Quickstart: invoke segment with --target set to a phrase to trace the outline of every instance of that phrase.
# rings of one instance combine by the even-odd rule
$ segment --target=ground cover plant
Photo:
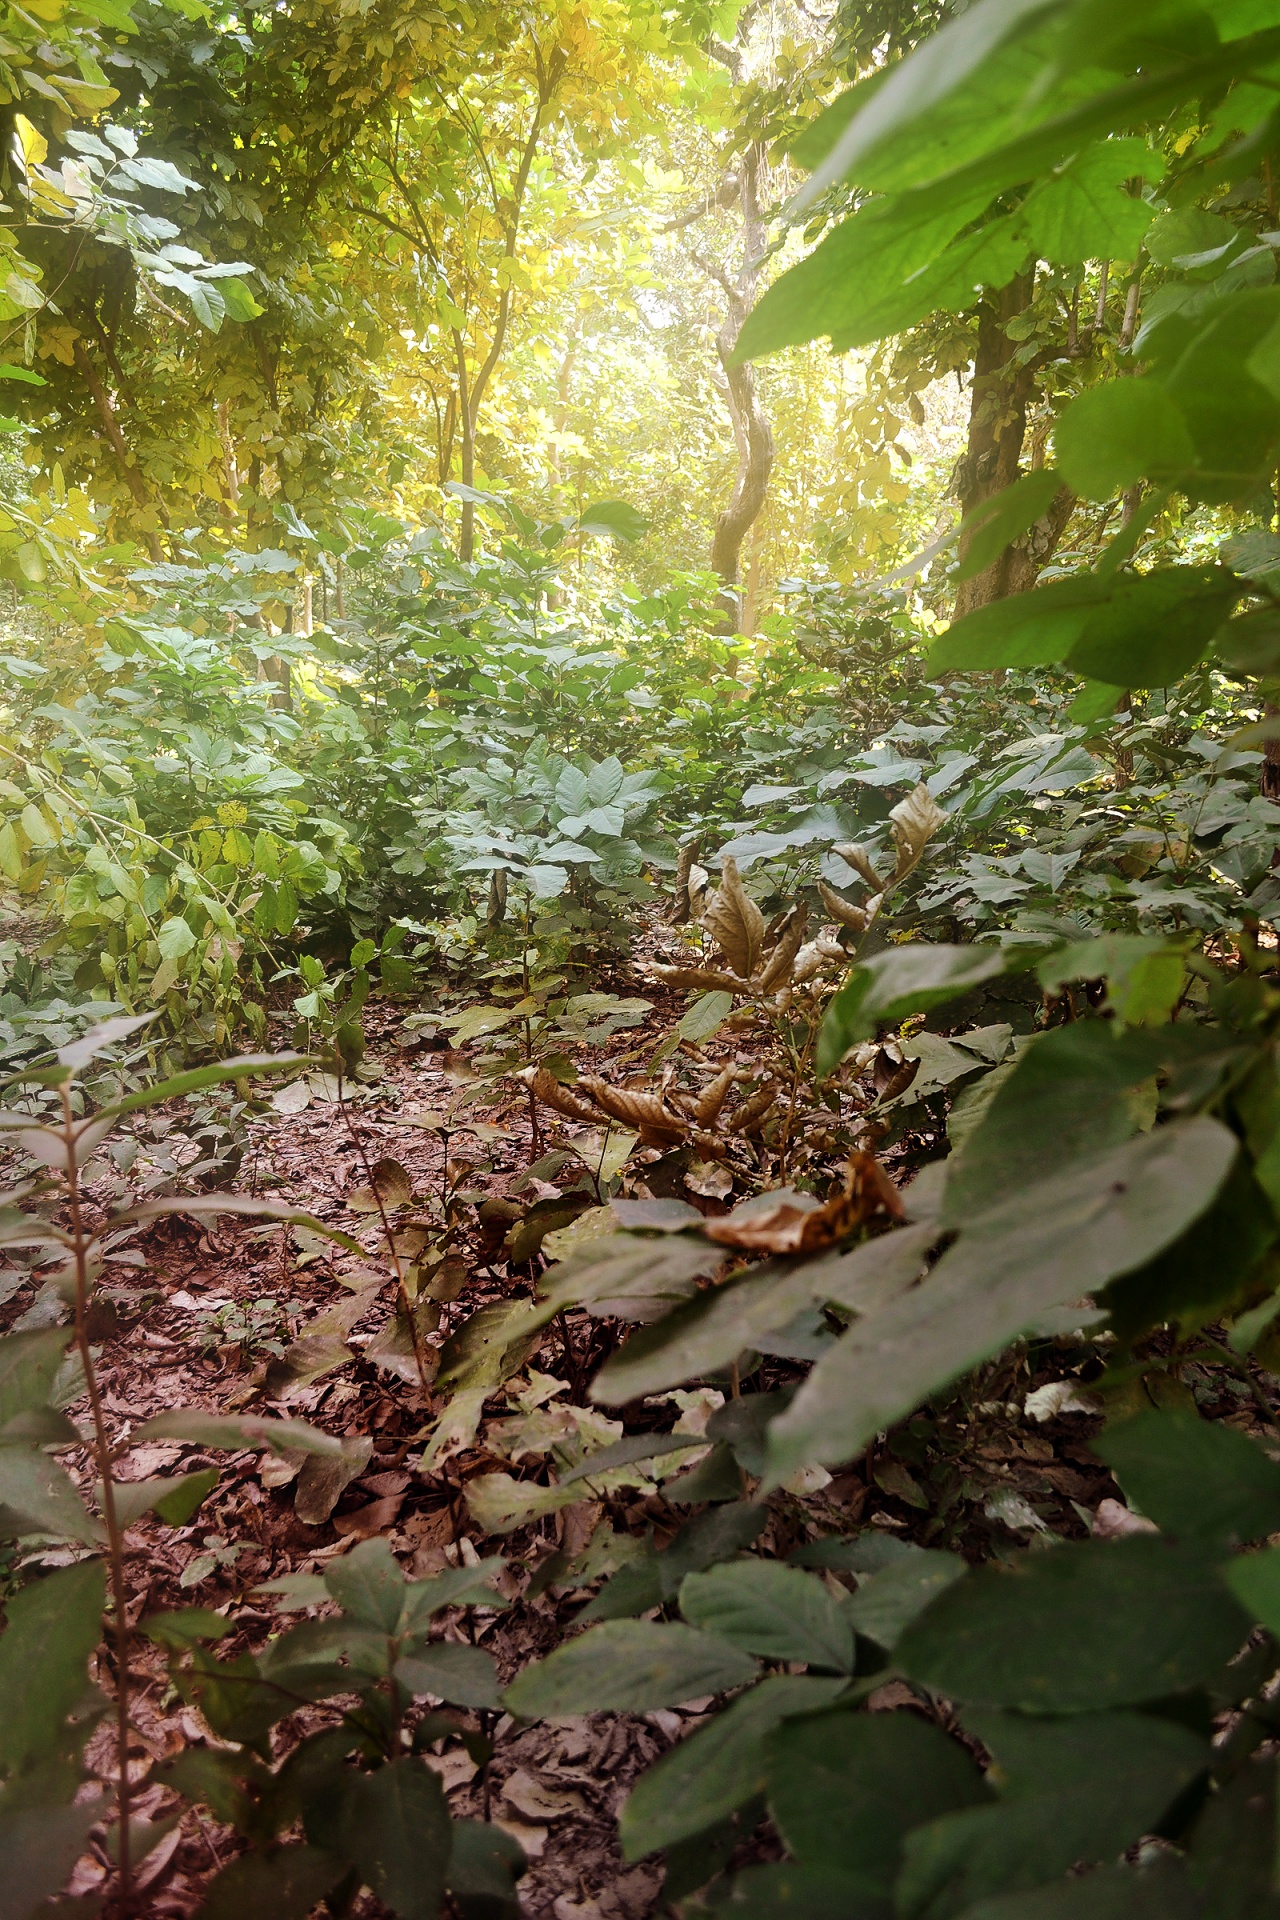
[[[3,22],[4,695],[0,707],[0,1916],[339,1914],[578,1920],[1266,1915],[1279,1907],[1276,1682],[1280,1674],[1280,624],[1277,7],[1269,0],[1103,9],[1095,0],[984,0],[956,7],[484,9],[47,5]]]

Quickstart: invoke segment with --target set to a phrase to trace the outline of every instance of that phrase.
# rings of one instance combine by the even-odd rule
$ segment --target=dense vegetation
[[[1280,1911],[1276,1688],[1280,1669],[1280,848],[1280,4],[1275,0],[1024,0],[534,4],[33,0],[0,19],[0,570],[6,583],[0,709],[0,1131],[0,1916],[204,1915],[872,1920],[1250,1920]]]

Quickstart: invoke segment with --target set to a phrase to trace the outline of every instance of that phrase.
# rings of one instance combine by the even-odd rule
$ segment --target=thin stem
[[[361,1162],[368,1184],[376,1203],[389,1259],[395,1276],[399,1309],[404,1315],[408,1326],[421,1388],[426,1404],[430,1404],[430,1383],[423,1351],[423,1345],[414,1310],[406,1289],[401,1258],[395,1246],[393,1232],[367,1155],[346,1103],[344,1083],[341,1074],[338,1079],[338,1104],[349,1136]]]
[[[93,1452],[101,1486],[101,1505],[108,1538],[109,1573],[115,1626],[117,1674],[116,1693],[116,1741],[119,1778],[117,1800],[119,1831],[119,1912],[126,1915],[132,1907],[132,1878],[130,1854],[131,1791],[128,1770],[129,1701],[128,1696],[128,1669],[130,1634],[127,1617],[122,1533],[115,1502],[111,1444],[107,1432],[88,1330],[89,1275],[88,1240],[84,1229],[78,1171],[76,1129],[68,1081],[60,1087],[66,1157],[64,1168],[72,1230],[72,1255],[75,1277],[74,1338],[84,1371],[93,1430]]]

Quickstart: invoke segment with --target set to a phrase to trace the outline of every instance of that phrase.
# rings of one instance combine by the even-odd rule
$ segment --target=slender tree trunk
[[[74,342],[75,361],[95,403],[106,439],[116,457],[126,484],[138,508],[149,514],[154,513],[155,508],[145,481],[126,444],[115,412],[97,369],[88,353],[81,335]],[[152,560],[158,564],[163,557],[158,534],[154,529],[146,529],[144,534]]]
[[[1034,287],[1034,272],[1028,272],[987,296],[979,309],[979,330],[975,356],[967,446],[956,472],[954,487],[966,516],[1017,480],[1025,434],[1027,407],[1034,390],[1034,373],[1029,366],[1012,366],[1017,347],[1006,331],[1009,322],[1028,307]],[[1010,580],[1012,554],[1008,550],[996,561],[957,588],[955,618],[1019,589]],[[962,538],[959,556],[963,559],[969,543]]]
[[[724,585],[721,603],[731,631],[737,628],[741,615],[738,587],[742,544],[763,507],[775,455],[771,425],[760,403],[754,370],[750,365],[729,365],[742,325],[754,299],[764,261],[765,225],[759,206],[760,174],[765,163],[763,147],[757,142],[744,157],[741,170],[739,200],[742,211],[742,264],[735,277],[697,254],[698,263],[725,289],[728,310],[715,340],[723,377],[722,391],[731,420],[738,453],[738,467],[731,499],[717,518],[711,545],[711,565]]]

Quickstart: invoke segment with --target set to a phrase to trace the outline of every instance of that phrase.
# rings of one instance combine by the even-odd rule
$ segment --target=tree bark
[[[114,409],[96,368],[85,347],[83,337],[77,336],[73,349],[77,367],[90,391],[99,415],[105,436],[120,466],[124,480],[139,509],[149,513],[154,511],[154,506],[144,479],[127,447]],[[163,557],[158,534],[153,528],[143,532],[153,562],[159,563]]]
[[[1008,323],[1029,306],[1034,286],[1033,270],[986,296],[980,308],[967,447],[956,471],[954,486],[965,516],[1017,480],[1025,435],[1027,407],[1034,393],[1035,372],[1032,365],[1012,366],[1018,345],[1006,332]],[[1037,540],[1041,523],[993,563],[958,587],[954,618],[1030,586],[1061,535],[1072,503],[1070,495],[1055,534],[1051,524]],[[970,542],[962,537],[959,550],[962,561]],[[1045,519],[1051,522],[1060,503],[1056,500]],[[1035,551],[1047,548],[1042,559]]]
[[[730,417],[738,453],[738,466],[731,498],[717,518],[711,545],[711,566],[723,582],[722,607],[733,631],[741,620],[738,587],[742,544],[763,506],[775,455],[771,425],[760,403],[753,367],[728,364],[756,291],[764,261],[765,225],[759,206],[760,173],[764,163],[764,148],[757,142],[743,158],[738,198],[742,211],[742,263],[735,277],[698,255],[699,264],[724,288],[728,308],[715,340],[723,378],[722,390]]]

